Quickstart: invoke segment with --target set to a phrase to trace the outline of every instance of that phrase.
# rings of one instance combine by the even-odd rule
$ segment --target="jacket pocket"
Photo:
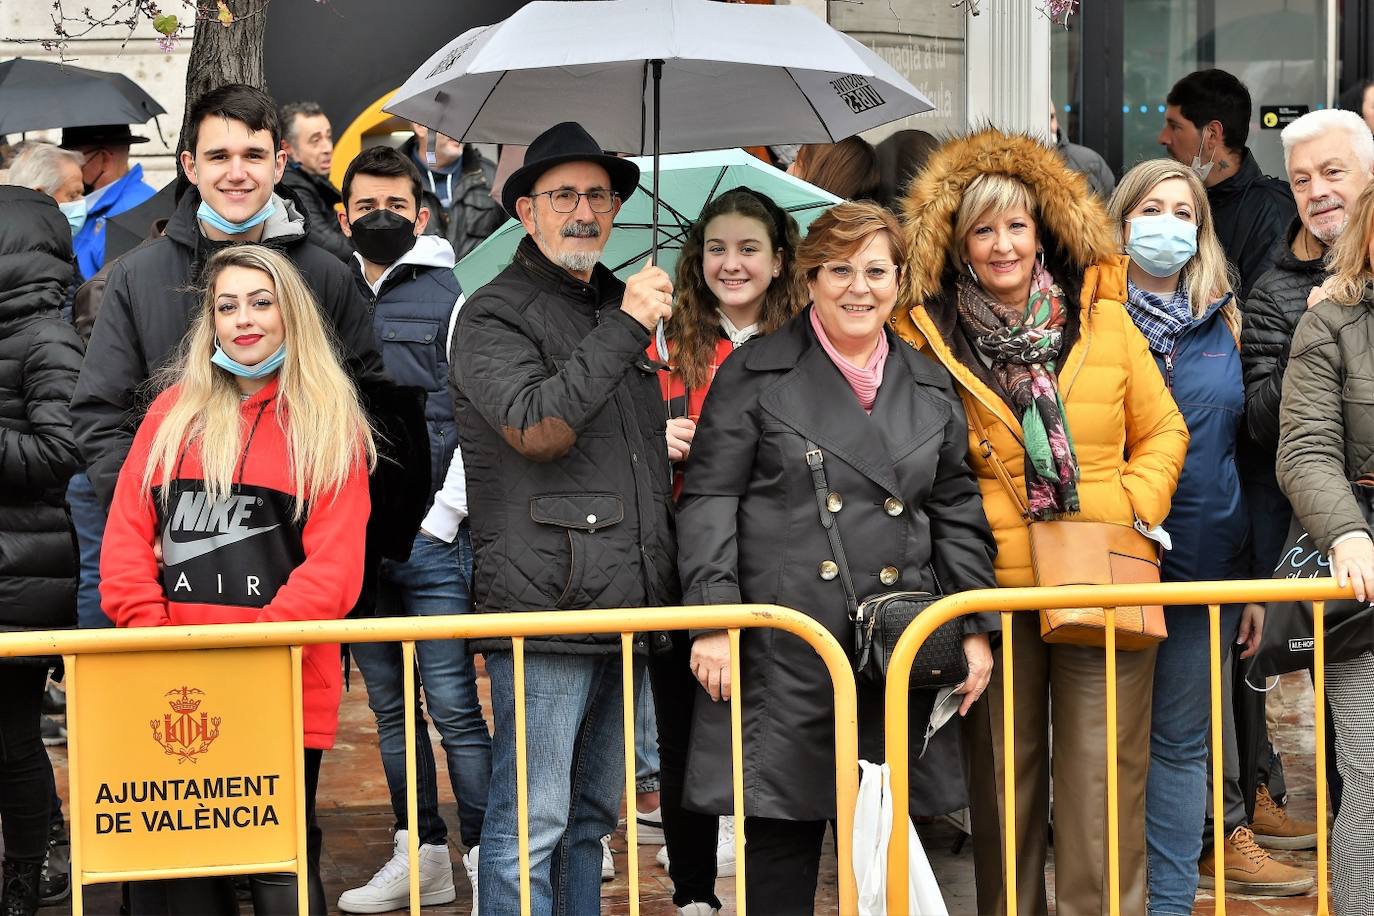
[[[1374,379],[1348,374],[1343,385],[1342,399],[1344,403],[1356,403],[1366,405],[1374,405]]]
[[[445,381],[438,378],[440,335],[440,323],[434,320],[418,319],[387,318],[383,320],[380,336],[384,364],[387,371],[398,384],[419,386],[427,390],[436,390]]]
[[[562,566],[566,571],[565,583],[558,592],[558,572],[553,573],[552,589],[558,593],[553,605],[557,608],[577,607],[585,603],[585,597],[580,598],[587,570],[597,565],[588,561],[594,549],[600,547],[598,533],[624,520],[624,504],[621,495],[610,493],[578,493],[535,496],[530,498],[530,515],[533,522],[565,531],[568,555]]]

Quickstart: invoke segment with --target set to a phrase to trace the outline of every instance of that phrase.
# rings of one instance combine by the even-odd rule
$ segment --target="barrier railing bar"
[[[1118,712],[1115,615],[1117,609],[1109,606],[1104,608],[1105,640],[1105,671],[1107,706],[1106,711],[1106,737],[1108,849],[1108,883],[1110,916],[1120,916],[1119,809],[1118,734]]]
[[[1338,586],[1332,578],[1153,583],[1103,586],[1076,585],[1053,588],[1015,588],[975,590],[947,596],[923,612],[904,633],[889,660],[885,701],[885,730],[894,804],[894,825],[901,824],[903,811],[909,818],[908,775],[910,739],[905,696],[917,650],[942,623],[967,614],[994,611],[1013,612],[1055,607],[1071,608],[1201,604],[1266,603],[1297,600],[1314,602],[1314,691],[1316,704],[1317,779],[1325,780],[1324,657],[1323,599],[1353,597],[1353,588]],[[888,852],[887,912],[895,916],[909,913],[906,880],[909,853],[905,830],[894,829]],[[1327,883],[1326,802],[1318,791],[1318,860],[1319,916],[1328,916]],[[1004,793],[1007,875],[1013,877],[1015,814],[1012,769],[1008,769]],[[1006,644],[1010,631],[1009,614],[1003,613],[1004,696],[1007,707],[1012,708],[1010,657]],[[1015,916],[1015,886],[1010,883],[1005,892],[1008,916]],[[1014,753],[1014,746],[1004,733],[1004,740]],[[1112,905],[1120,905],[1115,892]]]
[[[1215,916],[1226,916],[1224,856],[1226,838],[1223,797],[1224,775],[1224,752],[1222,690],[1221,606],[1214,603],[1209,605],[1209,618],[1211,734],[1211,771],[1213,831],[1213,861],[1215,880]]]
[[[711,629],[732,631],[732,675],[739,678],[739,630],[743,627],[766,627],[791,633],[805,640],[826,664],[835,694],[836,819],[839,903],[843,913],[856,909],[857,893],[852,860],[852,832],[858,780],[858,746],[856,691],[849,652],[814,618],[774,604],[636,608],[633,629],[627,630],[624,609],[451,615],[440,617],[206,625],[108,630],[31,631],[0,634],[0,657],[62,654],[74,683],[79,654],[141,652],[284,646],[293,648],[293,702],[299,717],[301,648],[305,645],[368,642],[412,643],[432,639],[511,638],[515,703],[517,793],[522,914],[530,913],[528,794],[525,723],[524,640],[531,636]],[[306,875],[306,831],[300,830],[296,862],[148,872],[100,873],[98,882],[81,869],[80,837],[73,837],[74,913],[80,913],[82,874],[86,883],[219,874],[249,874],[272,869]],[[296,781],[299,823],[304,827],[304,747],[296,747]],[[737,872],[743,872],[744,831],[742,821],[736,834]],[[79,741],[73,740],[70,755],[73,778],[78,774]],[[733,710],[732,728],[740,728],[738,708]],[[297,888],[308,897],[308,882],[300,880]],[[742,893],[744,875],[737,873],[737,888]],[[73,811],[74,819],[80,816],[79,801]],[[735,804],[742,817],[742,800]]]
[[[531,905],[529,834],[528,780],[526,721],[524,637],[512,637],[515,733],[516,741],[516,757],[518,832],[518,845],[520,872],[520,911],[523,916],[530,916]]]
[[[1317,856],[1317,866],[1318,916],[1329,916],[1329,899],[1327,802],[1326,711],[1324,666],[1325,660],[1324,601],[1315,601],[1313,605],[1314,664],[1313,669],[1315,748],[1316,814],[1318,835]]]
[[[745,855],[745,827],[742,732],[740,631],[732,627],[728,632],[731,658],[730,701],[732,764],[733,810],[735,833],[734,837],[736,870],[735,878],[736,896],[736,911],[739,916],[745,916],[746,904]],[[840,862],[845,861],[841,854]]]
[[[308,825],[306,819],[306,798],[304,752],[303,742],[294,742],[294,766],[295,802],[297,823],[296,838],[296,860],[294,869],[297,887],[297,913],[309,913],[308,896],[309,888]],[[304,735],[303,685],[302,681],[303,647],[294,644],[290,649],[292,693],[292,706],[294,718],[293,734]]]
[[[1018,845],[1016,812],[1017,798],[1015,782],[1015,716],[1013,617],[1012,612],[1003,612],[1001,616],[1003,624],[1003,655],[1004,665],[1003,694],[1004,709],[1003,720],[1003,771],[1006,844],[1004,848],[1005,868],[1008,892],[1004,892],[1008,916],[1017,916],[1018,898],[1014,891],[1016,886]],[[908,771],[903,767],[904,780]],[[907,887],[903,884],[903,894]]]
[[[295,860],[276,861],[207,867],[183,868],[168,868],[107,872],[86,872],[84,878],[86,884],[94,885],[138,881],[169,880],[189,878],[218,877],[261,874],[273,872],[284,873],[292,872],[296,866]],[[72,912],[75,916],[77,910],[73,904]],[[73,893],[77,882],[73,878]]]
[[[621,633],[622,698],[624,775],[627,833],[630,916],[639,916],[639,904],[638,835],[636,793],[636,749],[635,723],[637,708],[637,699],[634,687],[633,633]]]
[[[81,878],[82,872],[84,831],[77,830],[75,826],[84,823],[84,804],[76,787],[80,786],[80,772],[81,756],[78,741],[72,741],[68,749],[69,813],[71,825],[69,862],[72,897],[72,913],[76,916],[84,914],[84,891]],[[79,677],[77,657],[73,655],[63,655],[66,685],[73,698],[79,696],[77,685]]]
[[[413,641],[401,642],[403,675],[404,737],[406,749],[407,835],[407,855],[410,866],[408,879],[409,909],[411,916],[420,916],[420,879],[418,809],[418,779],[415,756],[417,723],[415,716],[416,699],[415,668],[415,645]]]

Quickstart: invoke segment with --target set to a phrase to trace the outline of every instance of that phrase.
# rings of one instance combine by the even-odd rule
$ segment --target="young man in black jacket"
[[[1293,199],[1286,182],[1264,175],[1246,144],[1252,108],[1250,93],[1241,81],[1226,71],[1211,69],[1194,72],[1177,81],[1167,96],[1165,122],[1158,139],[1169,157],[1194,169],[1206,187],[1217,234],[1229,261],[1237,270],[1240,281],[1238,293],[1242,301],[1248,298],[1252,285],[1272,265],[1272,247],[1296,214]]]

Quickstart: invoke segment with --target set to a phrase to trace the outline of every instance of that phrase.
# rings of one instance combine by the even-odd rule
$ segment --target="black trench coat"
[[[679,515],[679,566],[687,604],[773,603],[798,609],[818,620],[848,649],[854,640],[840,579],[822,579],[818,567],[833,556],[818,514],[813,478],[804,457],[808,438],[823,450],[829,487],[844,499],[837,517],[858,597],[896,589],[935,591],[928,565],[933,561],[945,592],[994,586],[994,544],[974,478],[966,465],[967,430],[964,412],[945,370],[886,331],[891,349],[873,411],[867,416],[851,389],[813,335],[807,310],[773,334],[751,341],[724,363],[710,389],[686,470]],[[746,814],[770,818],[816,820],[835,818],[833,688],[824,664],[803,639],[763,627],[742,632],[742,687]],[[732,812],[729,703],[713,703],[703,690],[694,706],[686,792],[686,806],[709,813]],[[938,732],[925,757],[912,763],[913,814],[945,813],[965,806],[965,782],[957,728],[951,725]],[[882,760],[883,710],[881,690],[860,688],[860,756]],[[934,692],[912,694],[913,759],[917,755]],[[966,633],[996,629],[996,614],[965,618]],[[896,583],[884,585],[878,575],[889,565],[900,573]]]

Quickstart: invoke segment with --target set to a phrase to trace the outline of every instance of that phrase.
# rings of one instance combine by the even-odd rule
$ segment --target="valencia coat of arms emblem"
[[[212,743],[219,735],[220,716],[211,717],[207,712],[199,710],[205,694],[202,690],[183,686],[166,692],[171,712],[163,714],[162,720],[149,720],[154,739],[163,749],[166,754],[177,757],[179,763],[187,761],[195,763],[197,756],[208,751]]]

